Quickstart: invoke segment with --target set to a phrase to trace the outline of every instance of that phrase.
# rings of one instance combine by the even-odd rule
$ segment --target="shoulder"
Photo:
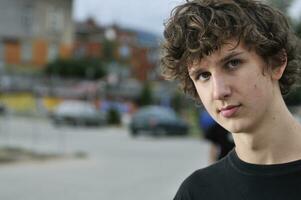
[[[196,183],[202,185],[209,185],[212,183],[210,182],[215,182],[215,180],[220,178],[225,172],[226,167],[227,163],[226,164],[226,159],[223,159],[219,161],[208,167],[197,170],[194,172],[188,177],[187,177],[183,183],[184,184],[191,185]]]
[[[227,172],[227,162],[225,158],[220,161],[210,166],[196,171],[186,178],[181,185],[174,199],[175,200],[181,200],[210,199],[215,199],[214,194],[218,192],[220,188],[221,190],[220,183],[224,182],[226,178],[225,175]]]

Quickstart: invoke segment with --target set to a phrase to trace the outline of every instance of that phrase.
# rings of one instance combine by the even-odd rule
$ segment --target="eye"
[[[226,68],[229,70],[234,70],[239,67],[239,65],[243,62],[239,59],[232,59],[234,60],[230,60],[230,61],[226,63]]]
[[[210,72],[202,72],[200,73],[196,76],[196,80],[205,81],[209,80],[210,76],[211,76]]]

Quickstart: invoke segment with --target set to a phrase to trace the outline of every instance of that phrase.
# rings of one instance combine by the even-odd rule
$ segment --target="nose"
[[[212,74],[212,82],[213,94],[213,99],[216,100],[224,100],[228,98],[231,94],[231,88],[225,77],[224,77],[220,75],[213,76]]]

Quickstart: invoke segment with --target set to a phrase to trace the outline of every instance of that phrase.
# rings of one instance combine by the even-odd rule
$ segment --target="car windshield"
[[[86,115],[84,114],[91,115],[96,113],[96,112],[91,105],[85,103],[71,102],[65,102],[58,106],[57,111],[57,113],[62,114],[68,114],[66,113],[73,114],[77,114]]]
[[[151,108],[146,108],[142,109],[137,113],[136,118],[153,117],[159,119],[169,120],[173,120],[177,119],[177,117],[176,113],[172,110],[167,108],[161,107],[149,107]]]

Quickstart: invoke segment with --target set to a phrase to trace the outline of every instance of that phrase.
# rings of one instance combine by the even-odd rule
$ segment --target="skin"
[[[210,144],[209,155],[209,163],[211,164],[215,163],[218,159],[218,153],[219,151],[218,146],[212,143]]]
[[[246,49],[242,42],[238,46],[236,41],[230,41],[216,51],[200,60],[189,67],[189,73],[201,100],[206,109],[215,120],[227,130],[232,133],[236,147],[236,151],[239,157],[246,162],[257,164],[279,164],[301,159],[301,127],[288,110],[283,100],[280,90],[278,81],[281,77],[286,66],[286,62],[272,70],[263,60],[263,59],[252,50]]]

